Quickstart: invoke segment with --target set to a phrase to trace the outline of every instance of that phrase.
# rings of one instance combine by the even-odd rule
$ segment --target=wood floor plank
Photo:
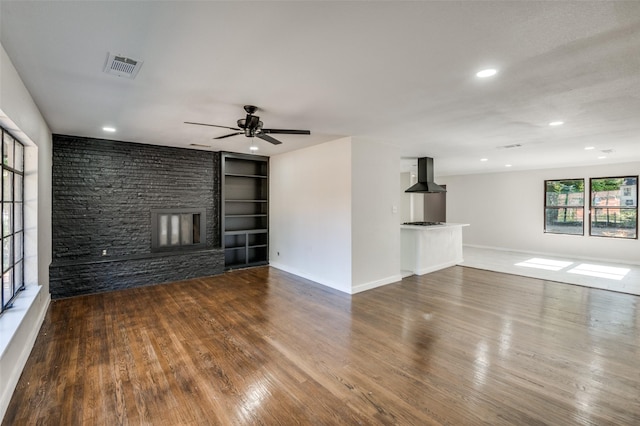
[[[355,425],[431,425],[521,424],[640,425],[640,297],[457,266],[350,296],[275,269],[263,267],[231,272],[214,277],[53,301],[2,424],[7,425],[247,425]]]

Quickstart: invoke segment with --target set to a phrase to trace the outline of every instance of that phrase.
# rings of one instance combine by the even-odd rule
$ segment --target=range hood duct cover
[[[406,190],[405,192],[412,193],[428,193],[447,192],[444,188],[434,182],[434,177],[433,158],[428,157],[418,158],[418,182]]]

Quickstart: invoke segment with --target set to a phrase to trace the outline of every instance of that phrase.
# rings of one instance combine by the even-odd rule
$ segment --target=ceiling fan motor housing
[[[246,136],[251,137],[255,136],[258,132],[260,134],[263,123],[259,119],[259,117],[254,115],[248,114],[245,119],[240,119],[237,123],[240,128],[244,130]]]
[[[271,134],[288,134],[309,135],[311,131],[307,130],[273,129],[263,129],[263,123],[258,116],[253,115],[258,109],[257,107],[250,105],[245,105],[244,109],[247,113],[246,118],[237,120],[237,124],[238,128],[218,125],[192,122],[184,122],[187,124],[192,124],[216,127],[219,127],[232,130],[237,132],[213,138],[215,139],[223,139],[234,136],[244,134],[248,137],[257,137],[270,143],[276,145],[281,144],[281,142],[270,135]]]

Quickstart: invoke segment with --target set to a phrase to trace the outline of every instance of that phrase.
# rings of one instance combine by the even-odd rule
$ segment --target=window
[[[24,221],[23,216],[24,210],[23,206],[24,194],[24,146],[16,140],[4,129],[0,127],[0,136],[2,140],[2,186],[1,191],[2,207],[2,220],[0,225],[2,238],[2,258],[1,262],[2,274],[2,281],[0,313],[11,307],[12,303],[19,291],[24,290]]]
[[[638,197],[638,176],[625,177],[601,178],[591,178],[590,183],[590,235],[595,236],[636,239],[637,235]]]
[[[159,251],[202,247],[206,245],[206,228],[205,209],[158,209],[152,211],[152,251]]]
[[[584,235],[584,226],[583,222],[584,212],[584,179],[573,179],[569,180],[545,180],[545,222],[544,233],[550,233],[580,235]]]

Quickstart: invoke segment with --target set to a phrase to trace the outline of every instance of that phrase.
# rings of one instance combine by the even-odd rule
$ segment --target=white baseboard
[[[452,261],[430,266],[425,268],[420,269],[416,271],[415,272],[416,275],[422,275],[433,272],[450,267],[458,265],[458,264],[463,262],[463,259],[458,259],[453,261]]]
[[[314,276],[303,271],[298,270],[276,262],[270,261],[269,266],[298,276],[336,290],[340,291],[344,293],[350,294],[349,288],[348,290],[344,284],[343,284],[327,281],[320,277]]]
[[[351,294],[354,294],[382,286],[401,281],[402,279],[402,274],[398,274],[386,278],[362,284],[352,287]]]
[[[401,274],[398,274],[378,280],[366,283],[360,284],[351,288],[345,288],[345,285],[341,286],[336,283],[326,281],[321,278],[314,276],[279,263],[270,261],[269,266],[298,276],[304,278],[333,289],[349,294],[354,294],[371,289],[396,282],[401,281],[402,277]]]

